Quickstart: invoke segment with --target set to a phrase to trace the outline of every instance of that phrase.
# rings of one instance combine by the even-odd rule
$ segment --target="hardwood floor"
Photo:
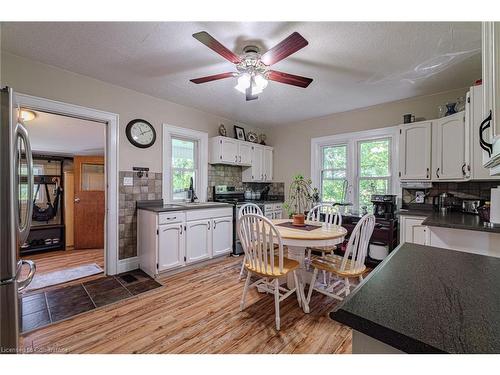
[[[238,308],[244,283],[238,281],[240,259],[225,258],[218,262],[199,269],[164,277],[159,280],[165,286],[138,296],[101,308],[26,334],[21,340],[22,345],[29,350],[41,352],[96,353],[351,353],[351,329],[331,320],[327,316],[337,302],[315,292],[311,302],[311,314],[305,314],[298,306],[295,298],[289,298],[281,304],[281,331],[276,331],[274,323],[274,302],[272,296],[258,293],[254,288],[249,292],[246,311],[240,312]]]
[[[99,267],[104,268],[104,249],[85,249],[83,250],[78,250],[56,251],[22,256],[23,259],[29,259],[35,261],[37,268],[37,274],[42,274],[68,268],[75,267],[91,263],[96,263]]]

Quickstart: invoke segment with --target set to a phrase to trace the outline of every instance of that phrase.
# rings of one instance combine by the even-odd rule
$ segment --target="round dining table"
[[[303,286],[311,280],[312,272],[307,271],[304,263],[306,256],[306,248],[332,247],[342,243],[347,235],[347,230],[341,226],[333,225],[319,222],[305,221],[306,227],[292,227],[290,219],[273,219],[272,222],[281,236],[283,244],[288,248],[288,258],[298,261],[300,265],[298,276],[301,281]],[[306,300],[304,289],[299,290],[303,302],[302,305],[305,313],[309,313],[309,307]],[[295,287],[293,275],[289,274],[287,277],[287,286],[291,288]]]

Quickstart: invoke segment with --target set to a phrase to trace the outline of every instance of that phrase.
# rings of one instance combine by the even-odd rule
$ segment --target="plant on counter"
[[[305,218],[304,212],[311,207],[310,206],[314,199],[315,192],[311,186],[312,182],[310,178],[305,178],[300,174],[293,177],[293,181],[290,185],[287,199],[284,206],[288,213],[293,219],[293,225],[304,226]]]

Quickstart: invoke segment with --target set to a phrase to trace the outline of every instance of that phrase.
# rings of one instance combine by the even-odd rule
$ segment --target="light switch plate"
[[[133,177],[124,177],[123,180],[123,185],[126,186],[133,186]]]

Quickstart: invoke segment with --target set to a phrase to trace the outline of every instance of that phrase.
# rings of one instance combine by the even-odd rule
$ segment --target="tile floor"
[[[22,331],[25,332],[96,308],[160,287],[161,285],[139,269],[114,276],[107,276],[79,284],[59,288],[43,292],[35,292],[21,297],[20,305],[22,320]]]

